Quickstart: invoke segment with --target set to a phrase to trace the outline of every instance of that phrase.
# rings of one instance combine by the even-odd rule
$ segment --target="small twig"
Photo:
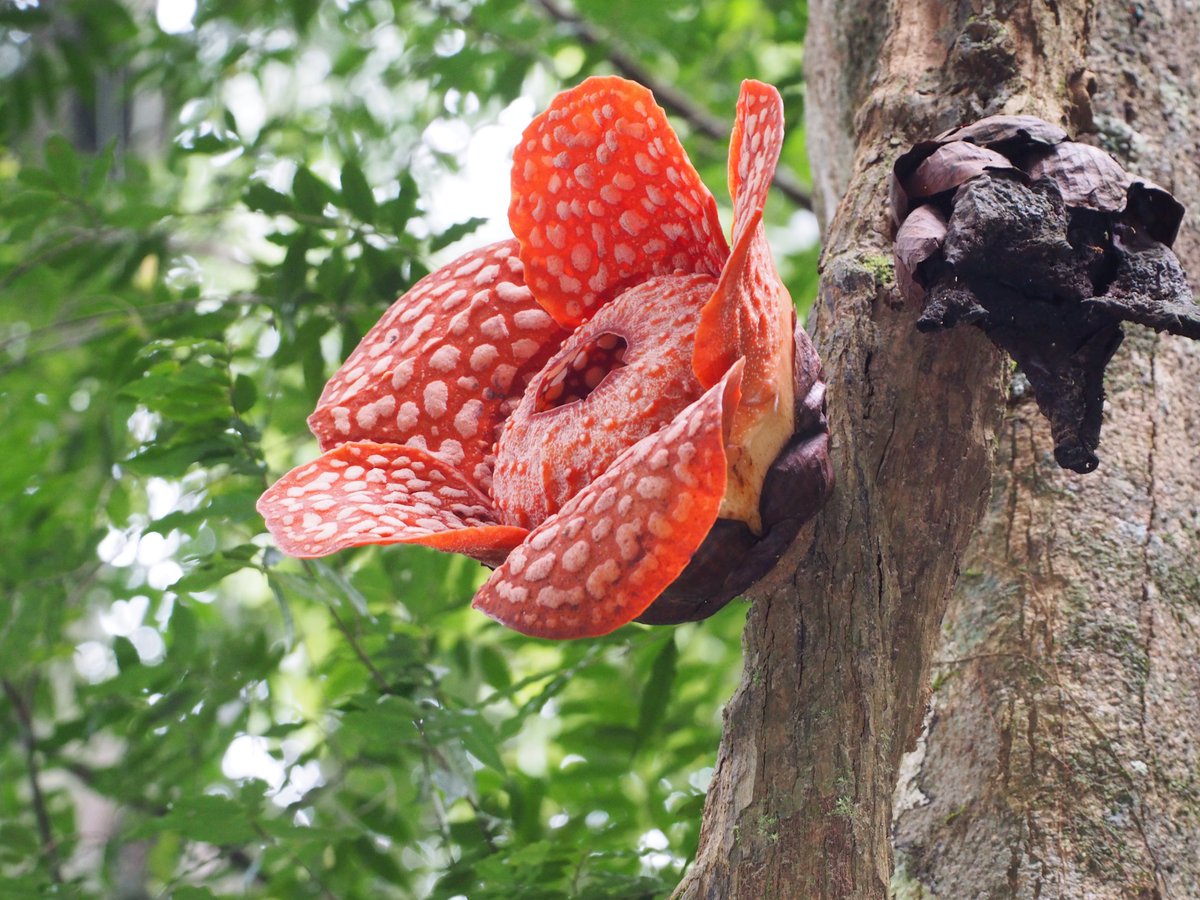
[[[380,692],[385,694],[390,693],[390,687],[384,677],[366,653],[332,604],[327,605],[336,625],[347,641],[355,654],[367,669]]]
[[[534,0],[535,5],[541,8],[551,19],[568,27],[582,44],[604,48],[613,67],[625,76],[650,88],[663,107],[688,122],[694,130],[716,141],[726,140],[730,132],[728,125],[674,86],[662,81],[633,56],[607,37],[593,24],[577,14],[559,5],[557,0]],[[800,208],[812,210],[812,198],[791,172],[777,168],[774,178],[774,186]]]
[[[221,305],[246,305],[271,303],[268,297],[249,292],[240,292],[222,296],[207,296],[191,299],[138,306],[126,306],[104,310],[70,319],[64,319],[0,341],[0,350],[4,350],[17,343],[33,340],[45,334],[60,333],[66,330],[84,329],[112,318],[125,316],[136,319],[141,322],[154,321],[187,311],[202,303],[215,303]]]
[[[427,752],[423,758],[428,771],[429,762],[431,758],[443,771],[453,772],[451,764],[439,747],[430,740],[420,720],[414,720],[414,725]],[[467,793],[462,798],[473,811],[476,824],[484,841],[493,853],[498,849],[490,832],[483,821],[483,811],[474,798]],[[436,813],[442,826],[447,844],[451,842],[446,820],[446,812],[435,787],[431,791]]]
[[[81,231],[61,242],[52,246],[44,248],[39,252],[16,265],[0,278],[0,291],[5,289],[29,272],[58,255],[71,249],[85,242],[102,239],[105,233],[87,230]],[[115,233],[116,229],[110,229],[108,233]]]
[[[24,699],[8,678],[2,678],[3,691],[12,704],[20,724],[22,741],[26,756],[28,777],[31,790],[33,808],[48,870],[52,881],[57,885],[63,883],[57,847],[43,793],[40,786],[36,739],[33,729],[32,715]]]
[[[685,94],[670,84],[660,83],[656,76],[630,54],[612,42],[595,25],[576,13],[561,6],[554,0],[534,0],[535,4],[545,11],[553,20],[569,27],[582,44],[606,48],[606,56],[613,66],[628,77],[652,89],[656,97],[666,108],[688,121],[694,129],[716,140],[721,140],[727,136],[728,130],[726,123],[693,101]]]
[[[592,851],[590,847],[583,848],[578,862],[574,870],[571,881],[571,889],[573,893],[579,894],[579,883],[587,863],[590,859]]]
[[[346,639],[354,653],[370,674],[380,692],[386,694],[391,693],[391,688],[387,681],[361,646],[344,621],[339,615],[333,603],[325,602],[338,629]],[[304,560],[304,566],[307,573],[314,578],[318,577],[309,560]]]

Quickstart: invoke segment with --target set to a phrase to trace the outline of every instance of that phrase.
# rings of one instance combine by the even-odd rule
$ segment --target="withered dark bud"
[[[898,226],[894,247],[897,284],[906,299],[924,304],[917,328],[929,332],[963,323],[976,325],[1013,357],[1030,382],[1036,401],[1051,423],[1057,463],[1081,474],[1096,469],[1104,395],[1103,372],[1123,338],[1122,320],[1200,340],[1200,312],[1172,247],[1184,209],[1165,189],[1127,172],[1101,149],[1068,140],[1063,129],[1029,116],[993,116],[914,145],[894,162],[890,191],[893,218]]]

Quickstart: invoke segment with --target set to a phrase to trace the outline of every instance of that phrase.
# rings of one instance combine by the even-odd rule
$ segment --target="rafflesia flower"
[[[605,76],[561,94],[528,127],[514,153],[510,223],[516,237],[467,254],[425,278],[392,306],[328,383],[309,422],[324,455],[284,476],[260,499],[259,508],[282,550],[296,557],[314,557],[357,545],[413,543],[469,555],[496,570],[475,596],[474,607],[522,633],[559,639],[603,634],[639,616],[658,623],[707,616],[765,571],[820,503],[831,485],[820,366],[770,258],[761,219],[783,137],[783,107],[776,89],[754,81],[743,84],[731,141],[729,175],[734,204],[733,251],[725,243],[715,204],[650,92],[635,83]]]

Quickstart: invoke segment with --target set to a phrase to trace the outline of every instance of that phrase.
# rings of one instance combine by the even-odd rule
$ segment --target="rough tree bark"
[[[676,894],[683,898],[883,897],[892,881],[893,796],[903,755],[922,731],[932,662],[939,661],[935,707],[897,799],[896,837],[905,867],[893,884],[899,896],[1194,896],[1200,889],[1197,626],[1200,622],[1200,404],[1192,387],[1200,373],[1200,346],[1130,329],[1108,378],[1110,398],[1098,472],[1082,477],[1054,468],[1048,431],[1003,357],[971,328],[925,337],[913,328],[919,310],[901,304],[891,279],[887,176],[895,155],[913,141],[989,113],[1030,113],[1062,124],[1200,209],[1196,156],[1200,84],[1186,55],[1200,43],[1200,13],[1183,5],[1075,0],[943,4],[937,0],[812,0],[808,50],[808,130],[818,204],[826,229],[820,296],[809,326],[825,359],[838,489],[755,598],[746,629],[744,682],[730,703],[695,864]],[[1200,243],[1191,217],[1176,248],[1193,275],[1200,272]],[[958,579],[944,637],[940,626]]]
[[[903,871],[896,884],[911,896],[959,896],[962,884],[975,896],[1064,897],[1200,897],[1200,451],[1200,347],[1129,327],[1108,382],[1109,405],[1100,470],[1092,477],[1071,476],[1052,465],[1048,431],[1026,398],[1014,391],[1002,428],[991,504],[951,602],[937,669],[929,726],[897,799],[896,840]],[[1195,6],[1112,3],[1085,8],[1084,80],[1071,124],[1135,170],[1171,187],[1192,209],[1177,249],[1194,282],[1200,271],[1200,242],[1195,217],[1200,211],[1200,83],[1192,57],[1200,37],[1200,11]]]

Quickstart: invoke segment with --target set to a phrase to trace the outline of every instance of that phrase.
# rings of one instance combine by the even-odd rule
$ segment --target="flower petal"
[[[1114,212],[1122,210],[1125,206],[1131,177],[1120,164],[1100,148],[1065,140],[1033,160],[1028,169],[1031,179],[1048,178],[1056,184],[1067,206]]]
[[[795,433],[770,466],[764,483],[760,505],[764,531],[760,538],[753,535],[745,523],[719,517],[683,572],[636,621],[651,624],[675,624],[709,617],[738,595],[744,593],[772,570],[801,529],[822,507],[833,489],[835,478],[829,454],[828,422],[826,417],[824,375],[819,357],[801,326],[794,329],[795,363],[794,367]]]
[[[591,77],[577,87],[557,95],[548,109],[531,122],[514,153],[509,223],[520,242],[529,284],[543,307],[565,326],[573,327],[590,318],[599,307],[629,287],[653,275],[703,273],[717,276],[728,253],[713,197],[701,181],[664,114],[645,87],[617,77]]]
[[[791,304],[773,263],[761,223],[764,205],[782,145],[783,113],[782,101],[776,88],[759,82],[746,80],[742,85],[730,146],[729,181],[735,207],[734,249],[721,274],[720,284],[704,311],[698,330],[694,369],[705,388],[715,384],[738,358],[747,357],[746,381],[743,390],[749,400],[755,401],[757,384],[770,368],[761,364],[763,355],[772,355],[777,347],[790,345],[790,318],[779,314],[785,308],[790,314]]]
[[[782,102],[775,88],[749,80],[743,84],[731,146],[730,177],[736,210],[734,247],[712,298],[703,310],[697,332],[693,367],[703,387],[714,385],[738,358],[746,359],[741,404],[735,416],[730,439],[730,484],[721,516],[746,521],[756,533],[762,528],[757,502],[766,471],[793,432],[793,307],[788,293],[775,268],[762,224],[762,209],[781,146]]]
[[[456,467],[479,491],[489,491],[497,430],[520,397],[529,377],[541,368],[566,335],[534,301],[525,283],[515,240],[507,240],[471,252],[426,277],[392,305],[327,384],[309,423],[323,450],[351,440],[395,443],[425,449]]]
[[[717,384],[662,429],[633,445],[601,476],[540,525],[476,593],[473,606],[524,635],[553,638],[577,638],[603,635],[639,616],[682,571],[714,523],[725,488],[726,474],[725,439],[729,418],[738,401],[741,366],[737,365]]]
[[[524,529],[499,524],[490,500],[450,465],[421,449],[393,444],[355,442],[340,445],[311,463],[292,469],[261,496],[257,506],[281,550],[293,557],[307,558],[327,555],[343,548],[371,544],[417,543],[445,551],[463,553],[491,565],[497,565],[530,533]]]
[[[731,136],[728,163],[729,190],[734,203],[733,243],[736,245],[764,207],[768,191],[774,176],[782,147],[784,131],[784,109],[779,92],[771,85],[747,79],[741,85],[735,121]]]

